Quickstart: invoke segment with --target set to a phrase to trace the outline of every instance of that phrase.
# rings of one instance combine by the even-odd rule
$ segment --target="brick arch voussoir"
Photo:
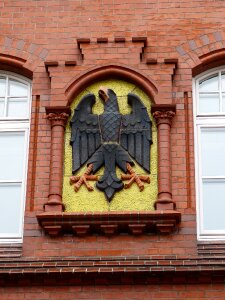
[[[25,40],[8,37],[4,37],[0,39],[0,68],[11,71],[14,71],[31,78],[33,77],[33,74],[37,67],[41,65],[44,67],[44,62],[48,55],[49,51],[41,46],[34,43],[31,43]]]
[[[184,63],[186,63],[188,67],[192,69],[192,74],[194,76],[208,69],[224,64],[225,54],[225,32],[221,31],[217,31],[199,36],[194,39],[188,41],[176,47],[176,51],[178,52],[180,60]]]
[[[76,96],[84,89],[89,85],[94,82],[104,79],[111,78],[115,78],[122,79],[135,84],[145,91],[151,100],[155,103],[156,96],[158,92],[157,84],[153,80],[149,79],[146,75],[126,66],[113,64],[111,65],[106,65],[95,68],[90,69],[87,71],[74,77],[67,85],[65,89],[65,93],[67,100],[67,106],[70,106]]]

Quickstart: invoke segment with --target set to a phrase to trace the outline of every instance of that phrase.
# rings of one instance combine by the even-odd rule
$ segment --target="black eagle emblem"
[[[144,182],[150,182],[149,176],[137,175],[132,168],[135,161],[145,170],[150,174],[150,147],[152,143],[152,125],[146,108],[138,96],[131,93],[128,94],[128,104],[132,107],[132,112],[126,116],[120,113],[116,94],[113,90],[102,87],[99,91],[99,95],[104,104],[104,112],[100,115],[92,114],[92,108],[95,103],[95,95],[91,94],[85,95],[75,109],[71,122],[71,129],[72,161],[72,171],[74,175],[86,162],[87,164],[87,171],[81,176],[72,176],[69,183],[74,184],[75,191],[78,191],[81,185],[85,184],[89,191],[93,190],[93,187],[86,181],[91,180],[97,180],[96,187],[105,193],[106,198],[110,201],[115,193],[124,187],[129,188],[133,182],[136,182],[140,190],[144,189]],[[99,178],[93,174],[104,165],[104,174]],[[118,179],[116,172],[116,165],[125,173]],[[130,180],[124,185],[123,180]]]

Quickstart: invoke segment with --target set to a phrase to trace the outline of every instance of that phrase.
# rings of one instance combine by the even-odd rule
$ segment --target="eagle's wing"
[[[99,123],[98,119],[98,115],[92,113],[92,107],[95,102],[95,98],[94,94],[89,94],[83,97],[83,98],[76,108],[75,108],[73,117],[70,123],[71,127],[71,138],[70,143],[72,146],[72,170],[73,174],[88,160],[100,145],[101,142],[100,137]]]
[[[128,103],[132,108],[132,112],[128,115],[124,115],[122,118],[122,122],[120,139],[120,143],[123,148],[128,151],[130,155],[134,158],[139,165],[143,167],[146,171],[150,172],[150,146],[152,143],[152,128],[151,130],[152,125],[146,108],[140,99],[135,94],[129,93],[128,96]]]

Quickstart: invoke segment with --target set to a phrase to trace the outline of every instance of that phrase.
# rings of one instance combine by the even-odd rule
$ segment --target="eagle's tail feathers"
[[[132,160],[126,151],[118,144],[104,144],[99,148],[88,162],[93,164],[93,170],[94,174],[97,169],[104,164],[105,168],[103,176],[97,181],[96,187],[101,190],[105,193],[106,197],[109,201],[111,200],[116,191],[123,189],[124,185],[121,179],[118,178],[116,174],[116,165],[125,172],[127,171],[126,167],[127,163],[133,164]]]
[[[98,189],[103,190],[108,200],[110,201],[115,193],[117,191],[122,189],[124,185],[122,181],[118,178],[115,176],[117,175],[112,173],[107,171],[109,170],[105,169],[105,173],[104,174],[99,180],[96,185]]]
[[[106,196],[109,201],[111,200],[115,193],[115,189],[111,188],[113,187],[109,187],[105,189],[104,192]]]

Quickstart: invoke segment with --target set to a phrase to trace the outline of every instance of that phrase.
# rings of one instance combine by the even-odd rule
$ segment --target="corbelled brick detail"
[[[57,212],[61,206],[60,197],[58,201],[52,201],[51,198],[55,199],[57,196],[50,195],[49,200],[45,206],[50,206],[46,212],[37,215],[38,222],[45,232],[51,236],[57,236],[63,233],[70,233],[72,232],[78,236],[85,235],[88,233],[92,233],[105,234],[106,236],[110,236],[121,233],[130,233],[137,235],[145,234],[150,232],[157,233],[155,232],[164,233],[172,233],[177,227],[181,219],[181,215],[179,212],[172,210],[168,210],[168,206],[173,201],[170,199],[166,202],[162,200],[161,210],[158,209],[160,200],[158,200],[156,204],[158,211],[130,212],[118,212],[100,213],[96,212],[92,213],[61,213]]]

